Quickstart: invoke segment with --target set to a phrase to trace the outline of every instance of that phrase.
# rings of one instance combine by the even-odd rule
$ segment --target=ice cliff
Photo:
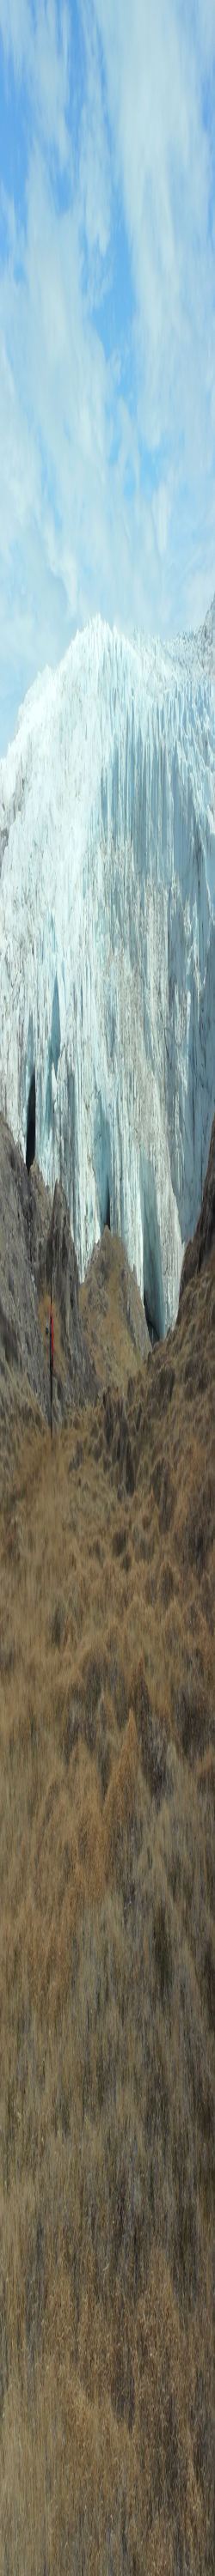
[[[152,1318],[161,1333],[176,1314],[183,1246],[198,1217],[207,1162],[215,1097],[215,603],[200,634],[166,647],[138,636],[130,643],[95,620],[73,643],[56,674],[47,671],[25,699],[12,745],[0,766],[0,1101],[26,1156],[27,1134],[29,1160],[34,1147],[45,1179],[52,1185],[60,1174],[66,1189],[81,1275],[107,1216],[112,1228],[121,1232]]]

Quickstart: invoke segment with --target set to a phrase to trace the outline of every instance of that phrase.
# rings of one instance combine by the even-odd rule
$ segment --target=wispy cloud
[[[31,5],[31,0],[0,0],[0,24],[4,48],[5,62],[9,65],[12,56],[18,87],[25,78],[33,113],[34,122],[40,126],[47,149],[55,147],[61,168],[67,162],[69,151],[69,131],[67,115],[69,100],[70,21],[68,6],[64,0],[58,12],[56,0],[36,0],[35,9]]]
[[[0,343],[0,426],[1,448],[0,513],[1,598],[0,633],[1,744],[14,721],[20,696],[43,660],[58,658],[76,624],[96,609],[121,623],[172,627],[199,619],[215,586],[214,446],[215,442],[215,312],[214,11],[209,0],[198,0],[186,11],[179,0],[138,0],[99,0],[75,0],[70,8],[49,0],[0,0],[0,20],[5,128],[10,125],[10,173],[14,162],[14,187],[4,175],[1,192]]]
[[[215,382],[214,251],[214,229],[210,227],[210,208],[214,201],[214,136],[205,120],[204,101],[206,70],[212,86],[215,55],[215,28],[208,0],[205,42],[203,8],[186,10],[174,0],[153,0],[149,11],[148,0],[139,0],[118,0],[117,13],[112,0],[96,0],[96,13],[103,45],[109,110],[117,184],[121,190],[132,263],[143,427],[152,450],[166,436],[178,433],[187,440],[189,453],[193,452],[192,395],[198,390],[195,424],[195,443],[198,438],[199,416]]]

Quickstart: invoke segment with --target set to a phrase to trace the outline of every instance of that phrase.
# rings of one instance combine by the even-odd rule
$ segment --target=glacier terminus
[[[215,1100],[215,602],[200,632],[167,645],[135,635],[131,642],[96,619],[74,640],[56,673],[47,670],[31,689],[20,712],[14,739],[0,767],[0,1102],[26,1158],[35,1151],[45,1179],[53,1187],[60,1174],[66,1191],[81,1278],[106,1221],[124,1238],[155,1331],[163,1335],[176,1316],[183,1247],[199,1216]]]

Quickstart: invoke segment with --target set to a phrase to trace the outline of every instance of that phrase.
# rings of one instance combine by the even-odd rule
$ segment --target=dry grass
[[[116,1362],[106,1404],[76,1416],[51,1444],[29,1404],[14,1407],[13,1448],[8,1438],[1,1519],[0,1782],[1,1813],[0,2022],[1,2269],[0,2292],[0,2562],[3,2576],[95,2576],[215,2576],[214,2288],[215,2284],[215,1866],[214,1843],[215,1769],[214,1666],[215,1524],[214,1412],[215,1372],[215,1276],[213,1262],[186,1298],[179,1328],[129,1383],[125,1419],[116,1391]]]

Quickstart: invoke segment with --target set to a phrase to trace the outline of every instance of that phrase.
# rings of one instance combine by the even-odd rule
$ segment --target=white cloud
[[[79,176],[79,204],[84,222],[88,253],[93,264],[92,285],[94,281],[94,252],[99,251],[101,263],[105,260],[110,238],[111,210],[111,170],[102,90],[101,69],[95,23],[91,14],[90,28],[86,8],[82,7],[82,14],[85,40],[86,92],[81,113]]]
[[[212,173],[209,135],[204,124],[202,99],[203,57],[203,8],[198,9],[200,38],[199,49],[196,40],[196,19],[175,0],[150,0],[132,0],[118,0],[117,12],[113,0],[96,0],[96,15],[103,44],[109,113],[113,136],[116,177],[120,187],[131,254],[137,321],[137,349],[141,411],[144,433],[151,446],[159,444],[163,437],[185,435],[188,461],[193,455],[192,399],[195,399],[195,442],[200,418],[200,444],[208,374],[208,342],[210,336],[212,380],[215,372],[214,264],[209,225],[209,210]],[[215,39],[209,4],[207,16],[207,66],[211,68]],[[200,385],[200,363],[202,367],[202,400]]]
[[[154,492],[152,505],[154,522],[156,530],[157,539],[159,554],[162,559],[166,552],[169,527],[171,515],[171,501],[170,490],[165,482],[161,480],[157,490]]]
[[[6,60],[12,55],[17,80],[20,84],[24,74],[35,118],[41,126],[47,149],[55,147],[61,168],[67,163],[70,146],[67,114],[69,98],[70,17],[66,0],[61,0],[58,18],[57,0],[36,0],[35,9],[31,6],[31,0],[0,0],[0,23]]]

